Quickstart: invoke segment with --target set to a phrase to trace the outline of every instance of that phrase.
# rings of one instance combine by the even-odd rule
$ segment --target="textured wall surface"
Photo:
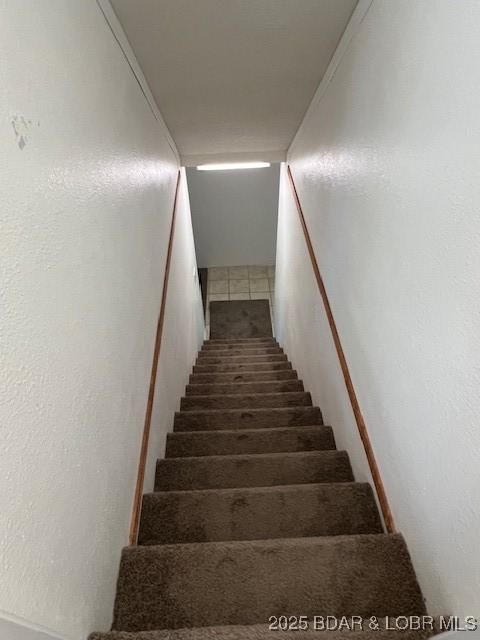
[[[397,525],[405,535],[431,613],[470,614],[479,607],[480,559],[478,548],[480,521],[479,411],[480,303],[478,288],[480,273],[480,118],[480,87],[478,77],[480,3],[470,0],[454,3],[447,0],[385,2],[374,0],[322,97],[314,102],[289,153],[291,164],[323,277]],[[320,376],[325,357],[335,369],[331,349],[322,342],[322,332],[306,324],[286,346],[294,364],[303,357],[299,341],[305,340],[315,355]],[[277,335],[281,338],[294,313],[284,301],[290,295],[279,264],[276,291]],[[291,242],[282,216],[278,243]],[[298,301],[311,306],[316,294]],[[343,400],[339,397],[337,414],[326,412],[337,420]],[[304,270],[299,265],[296,283]]]
[[[373,483],[365,453],[359,436],[330,329],[316,282],[286,171],[286,165],[281,164],[280,187],[274,310],[275,335],[289,357],[315,401],[321,408],[325,423],[333,426],[337,447],[348,451],[357,481]]]
[[[26,620],[17,620],[14,622],[5,618],[9,617],[3,611],[0,615],[0,638],[7,640],[64,640],[64,637],[57,634],[53,635],[52,632],[46,631],[36,625],[29,624]]]
[[[262,169],[219,171],[199,171],[195,168],[187,168],[194,231],[199,267],[250,265],[269,265],[275,262],[276,225],[278,210],[278,193],[279,165],[275,164]]]
[[[173,413],[180,409],[180,400],[185,392],[185,387],[203,340],[205,327],[203,305],[199,287],[187,181],[184,168],[182,170],[177,209],[177,213],[163,334],[154,404],[148,461],[145,476],[145,491],[153,491],[156,459],[164,456],[166,434],[173,429]]]
[[[90,629],[109,627],[120,551],[127,540],[161,291],[178,163],[161,125],[155,118],[95,1],[51,0],[47,2],[3,0],[0,4],[0,83],[2,90],[0,125],[0,247],[0,425],[2,445],[0,455],[0,608],[6,615],[49,629],[66,639],[83,640]],[[165,347],[160,367],[170,375],[162,374],[160,399],[171,391],[177,400],[187,372],[180,369],[192,360],[198,343],[198,293],[193,275],[192,239],[185,194],[171,272],[176,283],[185,270],[192,276],[186,285],[170,287]],[[170,428],[171,399],[153,426],[154,431]],[[183,314],[176,324],[171,321],[172,305],[180,305]],[[154,435],[152,457],[161,439]]]

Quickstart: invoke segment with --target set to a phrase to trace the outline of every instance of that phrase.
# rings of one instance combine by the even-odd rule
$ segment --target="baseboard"
[[[0,612],[0,639],[5,640],[72,640],[65,636],[61,636],[47,629],[11,615]]]

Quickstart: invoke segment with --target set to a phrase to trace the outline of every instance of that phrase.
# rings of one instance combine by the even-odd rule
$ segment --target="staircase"
[[[155,492],[144,496],[138,546],[123,549],[114,612],[113,632],[92,634],[89,640],[224,640],[285,638],[324,635],[322,631],[269,631],[269,616],[342,616],[404,616],[425,614],[423,599],[402,536],[384,534],[370,485],[355,482],[347,453],[336,449],[331,427],[323,425],[322,416],[280,347],[272,338],[229,341],[206,341],[200,353],[167,441],[166,458],[157,462]],[[381,640],[398,635],[395,631],[371,631],[367,629],[349,635]],[[419,632],[406,632],[401,637],[419,637]],[[330,634],[338,639],[346,634],[337,631]]]

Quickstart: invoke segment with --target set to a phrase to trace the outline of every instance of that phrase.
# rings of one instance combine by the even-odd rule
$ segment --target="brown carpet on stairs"
[[[256,300],[210,301],[210,339],[229,339],[272,338],[272,331],[269,300]]]
[[[192,629],[164,630],[148,631],[136,633],[122,632],[113,632],[102,634],[92,634],[89,640],[271,640],[275,638],[282,640],[413,640],[423,640],[429,637],[429,632],[411,631],[404,631],[394,632],[390,630],[381,629],[373,631],[316,631],[312,629],[304,631],[293,630],[289,631],[271,631],[267,625],[251,625],[247,626],[230,626],[208,627]]]
[[[167,439],[166,457],[157,462],[154,492],[144,496],[138,546],[124,549],[121,560],[112,632],[92,634],[89,640],[271,640],[275,637],[341,640],[421,640],[429,635],[425,632],[370,631],[276,631],[267,629],[270,616],[306,615],[312,623],[314,616],[404,616],[425,614],[425,606],[402,536],[384,534],[372,490],[368,484],[355,482],[347,453],[336,449],[332,428],[323,424],[322,415],[275,340],[264,336],[256,339],[210,340],[202,348]]]

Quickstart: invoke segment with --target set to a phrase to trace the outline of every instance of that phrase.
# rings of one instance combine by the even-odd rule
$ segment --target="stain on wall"
[[[40,121],[33,122],[31,119],[27,119],[21,115],[14,115],[11,121],[12,127],[18,147],[23,150],[27,144],[29,140],[31,129],[36,126],[36,127],[40,127]]]

